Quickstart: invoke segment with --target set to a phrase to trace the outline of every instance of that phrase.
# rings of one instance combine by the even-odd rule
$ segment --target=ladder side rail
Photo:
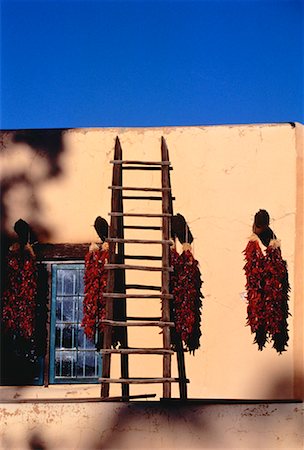
[[[102,374],[102,378],[110,378],[111,354],[103,354]],[[104,330],[103,349],[110,349],[112,344],[112,326],[106,325]],[[117,237],[119,232],[119,216],[111,216],[109,233],[110,237]],[[112,182],[112,186],[119,186],[121,182],[121,175],[122,169],[121,165],[114,165],[113,169]],[[115,286],[115,279],[116,275],[115,271],[108,270],[108,275],[107,288],[106,292],[109,294],[114,292]],[[113,320],[113,299],[110,295],[106,300],[105,315],[106,320]],[[119,190],[113,190],[111,200],[111,211],[118,211],[119,207],[120,207]],[[115,264],[117,260],[116,257],[116,243],[109,241],[109,264]],[[121,145],[117,136],[115,144],[114,159],[121,159]],[[101,383],[101,397],[105,398],[109,396],[109,383]]]
[[[120,358],[121,370],[121,375],[123,379],[129,379],[129,357],[128,353],[122,353]],[[125,268],[121,268],[115,273],[119,280],[119,293],[126,294],[125,281]],[[125,242],[118,242],[117,249],[117,263],[124,265],[125,263]],[[126,297],[122,297],[118,300],[113,300],[119,303],[119,311],[121,315],[120,320],[125,322],[127,316],[126,301]],[[120,329],[121,347],[128,349],[128,331],[127,327],[123,327]],[[118,217],[117,230],[117,238],[124,239],[124,215]],[[114,160],[122,161],[122,148],[118,137],[116,138]],[[116,211],[122,213],[123,213],[123,194],[122,190],[118,190],[117,207]],[[122,163],[119,163],[118,186],[123,186],[123,178]],[[121,387],[122,391],[122,397],[129,396],[129,384],[122,383]]]
[[[110,376],[111,355],[108,354],[103,355],[102,368],[102,378],[109,378]],[[103,343],[103,349],[107,349],[111,348],[112,340],[112,326],[105,326],[104,330]],[[109,320],[113,320],[113,299],[110,297],[106,297],[105,314],[105,318]],[[114,292],[115,280],[115,273],[112,271],[108,271],[107,288],[105,293],[110,293]],[[115,249],[116,245],[115,242],[109,242],[109,263],[115,263]],[[111,217],[110,226],[109,232],[110,236],[115,236],[117,231],[117,217]],[[109,397],[109,383],[101,383],[101,397],[104,398]],[[115,198],[118,194],[113,192],[112,197],[112,206],[115,202]]]
[[[170,238],[170,223],[169,210],[170,208],[169,189],[162,190],[162,214],[169,214],[162,217],[162,240],[167,242]],[[171,354],[167,354],[163,356],[163,376],[166,380],[171,377]],[[169,267],[170,255],[170,246],[166,243],[162,243],[162,267]],[[162,165],[161,176],[162,188],[168,188],[170,183],[169,176],[169,165]],[[162,294],[165,295],[169,294],[170,275],[168,271],[162,271]],[[170,309],[169,302],[162,300],[162,321],[166,322],[170,322]],[[163,328],[163,345],[164,349],[170,349],[171,344],[170,337],[170,328],[167,326]],[[162,137],[161,154],[163,163],[169,161],[168,150]],[[171,384],[167,382],[163,382],[163,398],[171,398]]]
[[[179,379],[179,386],[180,398],[187,399],[187,383],[186,374],[184,353],[182,343],[180,336],[176,336],[175,332],[175,344],[176,348],[177,360]],[[162,153],[169,159],[169,154],[166,142],[163,136],[161,140],[162,149]],[[171,190],[169,190],[169,212],[173,217],[173,203],[172,199],[173,199]],[[171,188],[170,171],[168,171],[168,187]],[[170,238],[171,236],[171,223],[170,225]]]

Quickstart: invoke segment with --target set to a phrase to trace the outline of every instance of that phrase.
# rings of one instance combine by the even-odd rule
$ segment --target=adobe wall
[[[146,402],[125,404],[114,403],[18,404],[0,404],[1,429],[0,434],[0,447],[4,450],[14,449],[69,450],[127,449],[236,449],[303,449],[304,440],[303,413],[303,405],[298,403],[224,404],[203,404],[153,403]]]
[[[201,348],[193,356],[186,355],[187,376],[190,380],[189,396],[193,398],[290,399],[303,397],[303,179],[303,126],[299,124],[262,124],[256,125],[130,129],[87,129],[63,130],[57,151],[50,153],[37,150],[32,143],[10,143],[9,133],[2,133],[3,146],[1,154],[2,175],[6,181],[6,188],[3,192],[3,229],[11,233],[14,222],[21,217],[40,230],[40,241],[56,243],[86,243],[97,239],[92,225],[96,216],[107,217],[110,207],[111,166],[115,137],[119,135],[125,159],[159,160],[161,135],[166,139],[173,168],[171,175],[175,213],[179,212],[185,216],[194,236],[194,254],[199,261],[204,282],[202,290],[205,298],[203,303]],[[290,336],[288,351],[278,356],[269,343],[263,352],[258,352],[246,323],[245,285],[243,251],[250,234],[254,215],[261,207],[267,209],[271,216],[271,226],[282,243],[283,257],[287,260],[291,287],[289,328]],[[141,376],[161,376],[161,363],[158,357],[132,356],[131,373],[134,377],[143,369]],[[139,174],[127,173],[124,185],[159,186],[160,181],[154,172]],[[138,346],[139,342],[156,347],[161,344],[149,332],[144,337],[141,330],[132,332],[129,345]],[[145,305],[146,312],[151,314],[159,308],[158,304]],[[140,210],[154,212],[155,202],[150,202]],[[113,376],[118,375],[118,363],[113,356]],[[138,204],[130,203],[125,211],[138,210]],[[131,394],[141,393],[143,388],[139,386],[131,389]],[[135,312],[136,306],[133,302],[129,307],[130,316]],[[161,389],[153,386],[153,391],[161,396]],[[138,280],[133,272],[129,282]],[[174,387],[173,396],[178,396],[178,389]],[[119,392],[113,388],[112,396]],[[130,237],[140,236],[131,232]],[[152,390],[145,388],[145,394]]]

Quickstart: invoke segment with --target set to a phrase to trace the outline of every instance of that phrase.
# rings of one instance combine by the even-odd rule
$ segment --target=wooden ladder
[[[121,144],[118,137],[116,138],[113,164],[112,191],[109,236],[107,240],[109,244],[109,260],[105,267],[108,271],[108,278],[107,289],[104,295],[106,299],[106,313],[104,321],[105,327],[102,352],[103,358],[101,385],[101,398],[109,398],[109,387],[111,383],[121,383],[122,389],[122,399],[130,399],[129,384],[140,384],[159,383],[163,384],[163,398],[171,398],[171,383],[179,382],[180,398],[187,399],[187,381],[185,371],[184,352],[180,338],[174,338],[175,352],[171,349],[171,338],[170,328],[176,325],[170,319],[170,302],[173,298],[169,291],[170,273],[173,269],[170,267],[171,223],[173,212],[170,178],[171,165],[169,159],[168,149],[164,138],[161,139],[161,161],[137,161],[123,160]],[[130,354],[157,354],[163,356],[163,376],[159,378],[129,378],[129,358]],[[163,336],[163,348],[128,348],[128,331],[129,326],[148,326],[161,328]],[[137,187],[123,187],[123,170],[156,170],[161,171],[161,188]],[[159,297],[161,306],[161,318],[133,318],[127,317],[126,308],[126,302],[129,298],[146,300]],[[141,200],[157,200],[162,202],[162,210],[161,214],[124,213],[123,203],[124,199]],[[138,284],[125,285],[125,272],[129,270],[148,271],[161,271],[161,287]],[[125,255],[125,243],[140,244],[160,244],[162,249],[162,256],[142,255]],[[142,239],[124,239],[124,229],[151,230],[159,230],[162,234],[160,240]],[[124,225],[124,217],[136,217],[161,218],[162,226],[146,225]],[[118,352],[121,356],[121,378],[110,378],[111,356]],[[126,260],[161,260],[161,267],[142,266],[126,264]],[[120,340],[121,346],[117,349],[111,348],[112,340],[112,327],[121,327]],[[171,357],[176,351],[179,377],[174,379],[171,375]],[[120,320],[113,320],[113,301],[120,301]],[[129,293],[129,289],[143,291],[158,291],[158,293]],[[136,195],[143,191],[145,195]],[[159,192],[159,196],[154,195]]]

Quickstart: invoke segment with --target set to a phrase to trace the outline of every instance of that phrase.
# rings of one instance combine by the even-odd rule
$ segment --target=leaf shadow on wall
[[[202,433],[212,441],[216,440],[219,447],[225,448],[225,441],[222,436],[218,435],[216,428],[204,414],[196,414],[197,406],[194,406],[187,402],[153,402],[145,401],[124,404],[117,409],[113,408],[112,413],[112,417],[106,427],[100,434],[96,433],[91,442],[88,442],[87,448],[92,450],[109,449],[138,448],[150,448],[153,441],[153,448],[201,448],[201,435]],[[96,429],[101,428],[97,426]]]
[[[48,226],[41,219],[41,212],[44,208],[39,199],[39,190],[50,180],[62,175],[62,170],[60,164],[60,158],[64,150],[63,136],[65,129],[54,129],[50,130],[29,130],[7,131],[2,132],[0,136],[0,151],[4,156],[6,152],[8,164],[10,160],[10,149],[18,148],[18,144],[24,144],[20,151],[24,153],[19,156],[21,162],[19,166],[10,167],[6,172],[4,171],[1,181],[1,244],[4,252],[7,246],[13,238],[11,229],[8,229],[7,221],[12,212],[14,205],[10,203],[10,198],[14,198],[14,191],[23,188],[25,193],[24,197],[25,201],[24,209],[26,210],[29,224],[33,229],[38,240],[42,238],[50,238],[52,233]],[[25,165],[23,157],[27,153],[30,163]],[[43,171],[39,171],[40,166],[43,167]],[[30,152],[26,152],[27,148]]]
[[[32,230],[30,243],[52,238],[52,230],[43,218],[44,206],[41,202],[40,192],[48,182],[62,176],[63,172],[60,163],[60,159],[65,150],[63,137],[65,129],[53,129],[51,130],[31,130],[1,131],[0,136],[0,155],[3,162],[0,187],[1,191],[1,274],[1,297],[6,285],[6,263],[8,251],[11,244],[17,240],[17,236],[13,229],[14,222],[21,218],[27,221]],[[37,367],[26,358],[14,351],[14,340],[4,334],[1,326],[1,384],[18,385],[37,384]]]
[[[30,437],[28,445],[30,450],[47,450],[47,448],[44,440],[40,433],[39,434],[36,430]]]

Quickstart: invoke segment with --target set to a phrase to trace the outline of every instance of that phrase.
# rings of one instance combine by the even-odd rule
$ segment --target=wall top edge
[[[143,126],[101,127],[97,126],[87,127],[80,127],[46,128],[26,128],[4,129],[0,129],[0,133],[19,131],[34,130],[38,131],[51,130],[60,130],[68,132],[71,131],[80,131],[84,132],[93,131],[100,131],[104,130],[106,131],[120,133],[118,132],[137,131],[141,131],[145,130],[150,131],[155,131],[160,130],[164,132],[167,130],[200,129],[223,128],[231,129],[229,128],[254,128],[285,127],[289,127],[293,128],[298,127],[303,127],[304,125],[299,122],[276,122],[271,123],[258,123],[222,124],[194,125],[160,126]]]

